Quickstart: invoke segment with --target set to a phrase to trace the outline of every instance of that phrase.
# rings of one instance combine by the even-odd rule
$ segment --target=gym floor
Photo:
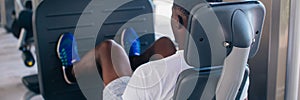
[[[35,74],[37,73],[37,69],[36,65],[30,68],[26,67],[23,63],[21,56],[21,52],[17,49],[17,44],[18,40],[11,34],[6,32],[3,28],[0,27],[0,65],[1,63],[0,72],[0,99],[3,100],[22,100],[27,90],[24,86],[21,81],[22,77],[28,75]],[[42,96],[37,96],[32,99],[34,100],[42,100]]]
[[[24,86],[21,81],[22,77],[27,75],[36,74],[37,72],[37,67],[36,65],[30,68],[26,67],[23,63],[23,61],[21,57],[21,52],[17,49],[17,45],[18,41],[11,33],[7,33],[4,29],[0,27],[0,65],[1,63],[0,70],[0,100],[22,100],[27,90]],[[155,16],[156,21],[155,24],[156,32],[159,33],[157,36],[165,36],[170,37],[173,41],[174,39],[170,25],[170,18],[171,12],[172,0],[154,0],[156,11],[157,16]],[[42,96],[40,94],[39,96],[35,96],[32,100],[43,100]]]

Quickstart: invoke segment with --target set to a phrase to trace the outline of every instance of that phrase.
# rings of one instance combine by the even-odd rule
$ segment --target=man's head
[[[182,50],[184,46],[183,46],[185,41],[186,31],[187,31],[186,29],[188,24],[188,20],[190,13],[190,12],[194,6],[200,3],[209,2],[218,2],[223,0],[174,0],[173,6],[172,9],[172,14],[171,19],[172,17],[171,23],[173,32],[175,39],[179,46],[179,49]]]

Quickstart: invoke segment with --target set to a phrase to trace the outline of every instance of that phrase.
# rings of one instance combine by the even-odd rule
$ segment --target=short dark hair
[[[185,9],[174,3],[173,5],[173,9],[176,9],[180,11],[184,16],[188,17],[190,14],[190,12]]]

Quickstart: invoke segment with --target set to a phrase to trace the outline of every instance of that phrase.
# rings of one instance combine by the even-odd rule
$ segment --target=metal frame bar
[[[32,0],[33,9],[34,11],[42,0]]]
[[[300,100],[296,98],[298,98],[299,86],[299,68],[300,62],[299,64],[300,58],[300,39],[299,41],[300,35],[300,28],[299,30],[300,25],[300,21],[299,14],[300,16],[299,10],[300,12],[300,7],[296,5],[298,5],[300,4],[299,0],[291,0],[290,7],[290,18],[289,38],[289,48],[287,68],[286,84],[285,95],[286,95],[285,100]]]
[[[18,18],[19,17],[19,13],[23,10],[25,9],[25,8],[22,1],[20,0],[15,0],[14,5],[15,5],[15,9],[16,17]]]
[[[6,15],[5,4],[5,0],[0,0],[0,8],[1,6],[0,11],[1,15],[0,18],[1,16],[0,26],[2,26],[6,25],[7,21],[6,23]]]
[[[284,100],[285,94],[285,89],[286,71],[288,47],[288,38],[289,22],[290,0],[272,0],[271,19],[270,30],[269,53],[268,71],[267,90],[267,100]]]

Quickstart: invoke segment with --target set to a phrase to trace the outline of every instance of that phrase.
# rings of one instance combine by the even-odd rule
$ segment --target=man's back
[[[160,60],[154,61],[149,62],[140,66],[133,74],[127,86],[123,95],[123,99],[128,100],[142,99],[155,100],[160,100],[171,99],[173,96],[178,75],[184,70],[190,68],[192,68],[185,62],[184,58],[184,54],[183,50],[181,50],[176,52],[176,54]]]

